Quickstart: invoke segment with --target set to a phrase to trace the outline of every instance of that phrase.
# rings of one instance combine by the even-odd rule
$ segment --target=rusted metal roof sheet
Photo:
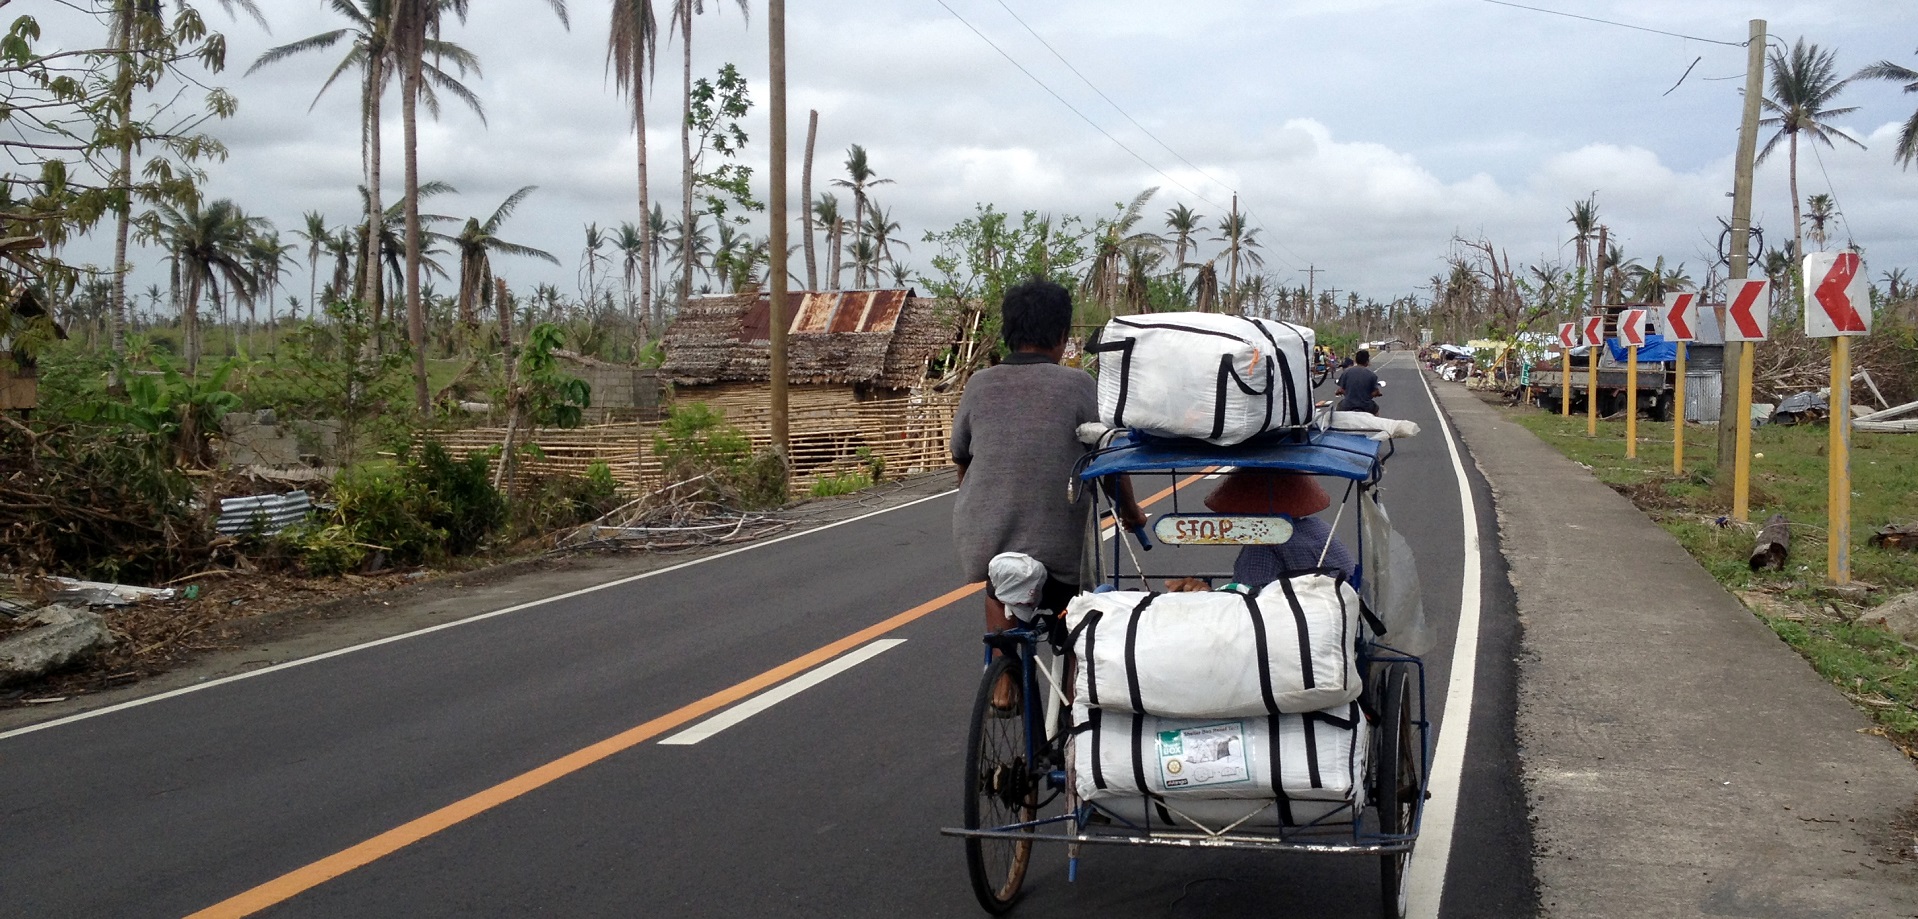
[[[892,333],[908,300],[917,295],[913,289],[795,292],[788,299],[795,313],[788,328],[789,334],[869,332]],[[770,302],[768,297],[761,297],[749,306],[742,316],[738,340],[744,342],[764,342],[770,339]]]

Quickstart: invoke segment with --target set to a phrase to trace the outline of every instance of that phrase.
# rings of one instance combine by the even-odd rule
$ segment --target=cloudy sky
[[[1841,74],[1884,59],[1918,69],[1918,12],[1908,0],[1529,0],[1529,4],[1691,37],[1656,34],[1474,0],[790,0],[788,25],[792,181],[795,202],[807,110],[820,112],[816,185],[840,173],[848,144],[865,145],[876,173],[895,182],[876,191],[915,247],[900,257],[927,269],[923,232],[947,228],[985,201],[1004,209],[1096,216],[1154,185],[1149,226],[1182,201],[1216,221],[1236,192],[1265,244],[1266,269],[1279,283],[1300,284],[1315,265],[1318,285],[1384,298],[1414,291],[1442,269],[1454,234],[1489,237],[1517,263],[1569,262],[1567,206],[1591,193],[1626,254],[1648,263],[1660,254],[1700,277],[1727,216],[1745,56],[1748,19],[1766,18],[1773,36],[1836,48]],[[497,267],[518,288],[546,281],[576,291],[584,225],[635,220],[634,141],[624,106],[605,78],[606,2],[569,0],[572,29],[563,29],[544,0],[476,0],[470,22],[448,35],[481,56],[485,75],[470,84],[486,103],[488,125],[455,106],[422,129],[422,175],[458,187],[430,210],[482,218],[518,186],[539,185],[501,235],[557,253],[565,267],[508,258]],[[240,76],[262,50],[341,25],[318,1],[259,0],[274,30],[227,20],[210,0],[199,0],[229,39],[229,70],[217,78],[241,100],[239,115],[214,127],[232,156],[211,168],[210,190],[291,231],[311,209],[339,224],[353,218],[360,176],[354,88],[340,84],[308,109],[338,53],[321,53]],[[1833,193],[1844,216],[1833,239],[1862,244],[1872,277],[1893,266],[1918,272],[1918,172],[1891,163],[1896,128],[1918,105],[1894,83],[1856,82],[1837,101],[1859,110],[1834,120],[1867,146],[1801,151],[1800,194]],[[764,2],[713,1],[693,29],[695,75],[735,62],[752,82],[749,157],[765,182],[766,32]],[[661,42],[660,88],[649,97],[654,199],[677,206],[678,37]],[[1771,242],[1790,238],[1790,201],[1783,149],[1759,169],[1754,217]],[[89,22],[47,19],[49,45],[92,43]],[[399,186],[398,104],[387,106],[387,196]],[[160,280],[147,251],[136,284]]]

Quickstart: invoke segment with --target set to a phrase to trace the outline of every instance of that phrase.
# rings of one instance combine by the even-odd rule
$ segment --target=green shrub
[[[711,478],[686,495],[690,500],[703,500],[740,509],[760,509],[780,506],[786,500],[787,470],[780,458],[770,452],[754,453],[750,439],[738,429],[725,423],[723,412],[715,411],[702,402],[675,406],[667,416],[654,442],[669,481],[686,481],[705,474]]]
[[[436,561],[449,555],[465,555],[478,551],[506,520],[506,503],[488,479],[488,457],[480,453],[457,461],[439,443],[427,441],[416,456],[404,454],[395,468],[362,465],[345,470],[331,487],[333,509],[323,522],[292,532],[288,539],[296,545],[304,565],[313,573],[333,573],[359,567],[373,552],[383,551],[388,563],[402,565]]]
[[[618,505],[617,483],[605,462],[594,462],[585,476],[545,476],[532,478],[516,499],[513,506],[513,529],[520,537],[530,536],[597,520]]]
[[[406,466],[403,474],[423,491],[427,499],[421,506],[423,520],[430,526],[444,533],[444,551],[454,555],[469,554],[481,547],[486,538],[498,529],[506,520],[506,502],[490,482],[488,456],[476,453],[463,460],[453,460],[441,444],[429,440],[422,445],[418,460]]]
[[[872,485],[872,479],[868,474],[852,472],[820,479],[812,485],[810,492],[813,497],[830,497],[854,493]]]

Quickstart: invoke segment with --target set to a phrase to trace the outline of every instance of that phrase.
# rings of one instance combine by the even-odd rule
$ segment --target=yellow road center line
[[[187,919],[225,919],[248,916],[275,905],[577,771],[753,695],[879,637],[983,590],[984,582],[976,582],[958,588],[732,686],[454,802],[390,830],[191,914]],[[1203,477],[1196,474],[1141,501],[1141,507],[1154,504]]]

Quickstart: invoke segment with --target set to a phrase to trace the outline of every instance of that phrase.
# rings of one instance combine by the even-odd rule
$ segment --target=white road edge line
[[[906,641],[902,638],[877,640],[822,665],[804,674],[748,699],[693,726],[658,741],[659,745],[693,745],[707,739],[868,660]]]
[[[1475,682],[1481,603],[1481,544],[1474,498],[1452,431],[1422,371],[1417,374],[1433,406],[1448,450],[1458,483],[1462,518],[1464,555],[1460,613],[1441,728],[1433,758],[1433,773],[1429,778],[1430,797],[1424,811],[1419,842],[1412,855],[1408,876],[1408,917],[1438,917],[1455,829],[1464,756],[1468,740]]]
[[[858,516],[739,547],[716,554],[540,599],[342,648],[161,693],[2,732],[0,736],[3,740],[140,706],[353,653],[364,650],[580,596],[662,575],[778,543],[850,524],[954,494],[956,488]]]

